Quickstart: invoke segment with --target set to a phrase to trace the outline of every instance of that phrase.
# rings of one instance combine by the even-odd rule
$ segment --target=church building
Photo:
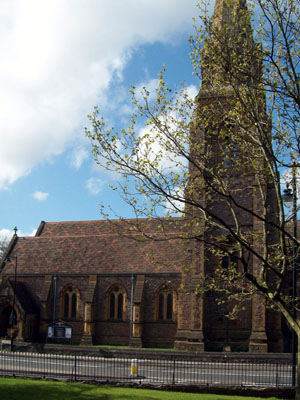
[[[187,227],[186,217],[177,218],[142,220],[104,220],[69,222],[41,222],[34,237],[19,237],[16,232],[3,256],[0,266],[0,336],[5,338],[14,318],[14,334],[17,340],[46,342],[60,339],[79,344],[126,345],[137,347],[173,348],[198,352],[223,350],[259,352],[279,352],[284,350],[284,342],[290,336],[283,328],[284,324],[280,314],[266,307],[261,296],[255,293],[235,319],[229,319],[227,305],[216,302],[214,292],[198,293],[194,290],[205,273],[216,266],[216,261],[206,248],[205,241],[182,241],[182,234]],[[203,80],[197,99],[199,109],[213,106],[218,98],[227,108],[231,94],[218,93],[206,70],[210,69],[209,54],[203,53]],[[232,0],[229,5],[228,0],[216,0],[215,11],[215,22],[220,26],[234,24],[227,7],[246,7],[244,0]],[[253,178],[251,171],[246,175],[234,177],[234,184],[243,189],[244,201],[252,205],[254,211],[259,213],[260,201],[255,191],[247,191],[252,184]],[[240,216],[248,230],[256,231],[260,229],[259,222],[250,214]],[[216,198],[211,198],[212,206],[220,213],[224,213],[221,202]],[[207,134],[201,128],[201,117],[196,122],[195,137]],[[71,333],[68,337],[59,334],[59,326],[71,328]],[[218,154],[217,144],[212,140],[213,154]],[[205,220],[197,228],[205,232]],[[145,237],[145,231],[155,239],[149,241]],[[209,162],[219,163],[217,156]],[[256,260],[252,260],[254,270]],[[51,328],[57,328],[56,334]]]

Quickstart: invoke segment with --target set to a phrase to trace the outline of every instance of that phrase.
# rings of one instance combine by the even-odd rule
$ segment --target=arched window
[[[157,319],[163,321],[169,321],[174,320],[174,306],[175,298],[173,293],[170,289],[166,288],[162,288],[164,289],[159,290],[156,297],[156,311]]]
[[[71,315],[71,318],[76,318],[77,308],[77,296],[74,292],[72,295]]]
[[[63,318],[68,319],[76,319],[78,312],[79,297],[79,293],[77,289],[72,286],[69,286],[63,289],[61,299],[62,297],[62,314]]]
[[[224,254],[222,257],[221,262],[221,266],[225,273],[232,279],[236,278],[239,271],[238,253],[237,251],[233,251],[229,254]]]
[[[119,286],[116,285],[111,288],[108,293],[108,318],[114,320],[124,320],[125,318],[125,308],[126,310],[125,300],[126,298],[124,289]]]
[[[230,137],[226,136],[221,144],[221,158],[222,160],[223,168],[227,169],[236,165],[238,161],[240,156],[239,153],[239,147],[238,142],[233,138],[235,137]],[[228,126],[227,129],[231,129]]]
[[[64,298],[64,317],[67,318],[69,317],[69,294],[67,293],[65,293]]]
[[[166,307],[166,319],[168,320],[172,320],[173,318],[173,298],[172,294],[169,293],[167,296]]]
[[[115,295],[116,294],[112,293],[110,295],[110,318],[115,318]]]
[[[229,264],[230,264],[229,257],[228,255],[224,255],[223,257],[222,255],[222,260],[221,265],[222,263],[222,267],[224,270],[228,270]]]
[[[158,319],[163,320],[164,318],[164,297],[163,293],[160,293],[159,296],[158,314]]]
[[[123,295],[121,292],[118,296],[118,306],[117,315],[118,319],[123,319]]]

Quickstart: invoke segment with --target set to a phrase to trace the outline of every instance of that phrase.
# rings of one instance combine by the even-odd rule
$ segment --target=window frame
[[[61,317],[65,320],[74,320],[78,319],[79,305],[80,298],[79,291],[74,285],[70,284],[64,287],[61,292]]]
[[[234,280],[238,275],[241,271],[240,272],[241,268],[239,258],[238,251],[233,249],[229,249],[228,252],[223,252],[225,253],[221,256],[220,263],[222,270],[228,275],[230,280]]]
[[[161,322],[175,322],[176,318],[175,319],[176,307],[176,295],[175,291],[167,287],[163,287],[158,290],[156,294],[156,299],[155,303],[156,309],[155,311],[156,315],[156,321]],[[171,311],[170,309],[171,306]]]
[[[106,298],[107,310],[107,320],[114,321],[118,322],[126,320],[126,302],[127,298],[125,290],[123,286],[119,284],[113,284],[107,292]]]

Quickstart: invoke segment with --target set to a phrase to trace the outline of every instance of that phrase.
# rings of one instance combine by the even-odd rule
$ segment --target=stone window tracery
[[[71,285],[70,285],[63,289],[61,297],[61,302],[62,317],[65,319],[76,319],[78,313],[79,295],[79,290]]]
[[[239,271],[239,264],[238,253],[237,251],[233,251],[231,252],[223,255],[221,259],[221,266],[224,272],[228,275],[230,279],[233,279],[238,275]]]
[[[126,298],[125,292],[123,288],[117,285],[114,285],[108,292],[107,300],[108,306],[108,318],[112,320],[125,320]]]
[[[156,310],[157,320],[164,321],[170,321],[174,320],[175,298],[174,293],[168,288],[163,288],[158,291],[158,292],[156,296]]]
[[[236,165],[239,159],[239,147],[237,141],[233,139],[231,140],[227,137],[226,137],[223,144],[222,145],[222,155],[223,167],[226,169],[232,167]]]

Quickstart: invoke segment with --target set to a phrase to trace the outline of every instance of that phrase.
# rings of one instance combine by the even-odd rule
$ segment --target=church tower
[[[241,260],[247,260],[248,266],[254,274],[259,274],[259,260],[250,254],[246,254],[236,239],[237,230],[242,233],[254,250],[260,251],[263,222],[254,216],[267,212],[275,216],[274,209],[265,206],[271,203],[272,190],[268,186],[264,163],[254,139],[256,132],[255,123],[256,119],[265,120],[266,132],[269,128],[265,110],[265,99],[261,81],[261,65],[259,48],[253,39],[250,17],[245,0],[216,0],[212,22],[208,29],[209,36],[206,40],[199,58],[201,69],[201,86],[197,99],[197,109],[191,130],[190,149],[191,158],[189,183],[186,189],[186,198],[189,205],[186,209],[187,229],[192,240],[191,248],[187,250],[190,267],[183,271],[182,285],[183,289],[179,296],[178,315],[178,326],[175,344],[175,348],[195,351],[232,349],[237,351],[268,352],[266,328],[266,309],[264,300],[258,293],[248,297],[234,319],[230,318],[231,309],[235,306],[234,291],[229,285],[223,284],[221,296],[213,283],[208,291],[201,290],[217,271],[220,283],[227,273],[226,279],[230,283],[228,276],[239,277]],[[280,331],[280,320],[273,325],[274,331]],[[249,118],[247,105],[251,106],[251,115]]]

